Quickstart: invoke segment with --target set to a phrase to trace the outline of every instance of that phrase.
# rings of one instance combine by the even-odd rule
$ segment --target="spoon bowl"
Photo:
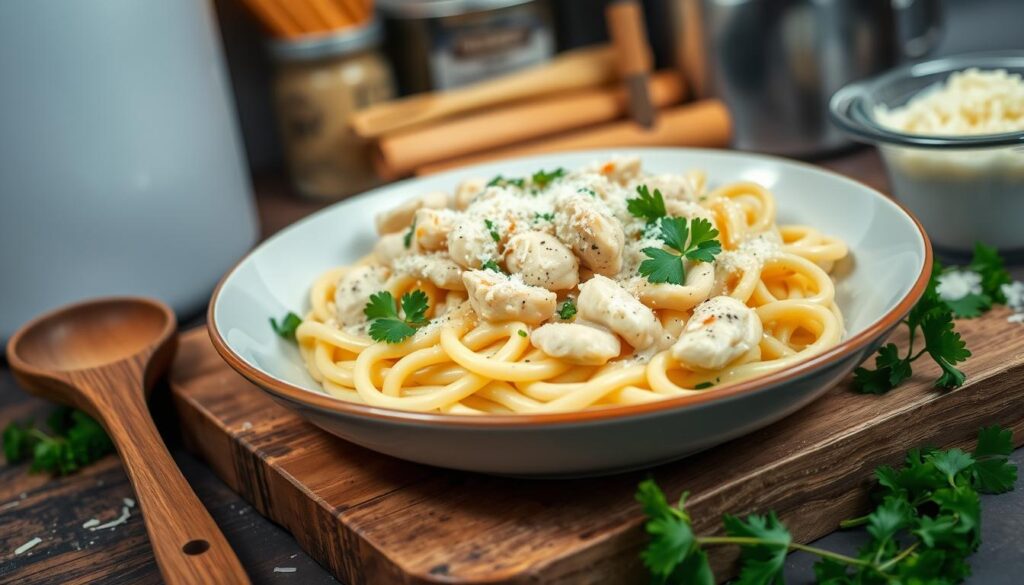
[[[220,530],[175,465],[152,420],[145,400],[149,389],[170,363],[176,348],[176,317],[171,309],[159,301],[141,298],[111,298],[89,301],[59,309],[27,323],[11,337],[6,352],[15,377],[26,389],[42,397],[70,404],[92,415],[102,424],[116,446],[139,500],[156,560],[166,583],[173,585],[210,583],[243,584],[250,581]]]

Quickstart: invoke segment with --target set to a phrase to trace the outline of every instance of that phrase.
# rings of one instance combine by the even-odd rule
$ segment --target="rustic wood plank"
[[[638,480],[651,473],[670,494],[691,490],[690,508],[698,531],[713,532],[722,512],[739,513],[775,509],[802,543],[834,530],[839,520],[863,512],[872,468],[883,463],[895,463],[908,448],[925,444],[944,446],[968,444],[982,425],[997,423],[1013,428],[1018,443],[1024,440],[1024,331],[1006,322],[1007,310],[998,308],[982,318],[957,323],[976,357],[966,362],[969,384],[954,392],[940,392],[930,387],[938,368],[924,364],[906,387],[882,397],[856,395],[844,384],[792,416],[772,426],[686,460],[652,470],[598,479],[558,481],[514,480],[429,468],[380,455],[331,437],[280,406],[227,368],[216,354],[203,330],[184,335],[171,384],[187,443],[256,508],[294,534],[301,546],[342,580],[349,583],[508,582],[579,583],[630,583],[645,578],[636,556],[643,543],[642,517],[632,498]],[[736,551],[715,548],[712,561],[720,575],[728,575]]]

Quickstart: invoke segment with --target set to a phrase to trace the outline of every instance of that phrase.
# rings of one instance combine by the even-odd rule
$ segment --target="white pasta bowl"
[[[758,429],[797,411],[841,380],[874,351],[924,292],[931,271],[932,251],[919,222],[893,201],[860,183],[810,165],[751,154],[693,149],[633,149],[566,153],[492,163],[398,183],[340,202],[293,225],[261,244],[223,278],[210,303],[208,325],[215,348],[231,366],[278,401],[332,434],[370,449],[403,459],[444,467],[496,474],[556,477],[620,472],[673,460]],[[852,258],[836,281],[836,298],[846,320],[846,333],[840,344],[791,368],[703,393],[640,404],[567,413],[475,416],[408,412],[341,401],[325,393],[306,371],[296,346],[277,337],[267,319],[307,309],[309,285],[326,269],[353,262],[370,250],[376,239],[373,215],[406,199],[433,190],[450,190],[464,178],[527,175],[541,168],[575,168],[615,155],[640,155],[646,172],[677,173],[693,168],[705,169],[711,187],[726,181],[750,180],[766,187],[776,196],[779,223],[810,224],[847,242]]]

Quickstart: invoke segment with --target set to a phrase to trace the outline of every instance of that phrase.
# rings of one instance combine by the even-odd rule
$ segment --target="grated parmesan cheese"
[[[1002,284],[1001,291],[1007,300],[1006,304],[1016,312],[1020,312],[1024,311],[1024,284],[1020,281],[1016,281],[1011,284]]]
[[[994,134],[1024,130],[1024,79],[1018,74],[1011,74],[1002,69],[984,71],[973,67],[950,75],[944,84],[939,84],[925,90],[913,98],[904,106],[890,110],[881,105],[875,112],[876,119],[881,125],[911,134],[948,136]]]
[[[42,538],[36,537],[16,548],[14,552],[15,556],[18,556],[30,550],[42,542]]]
[[[938,284],[936,290],[940,298],[946,301],[953,301],[958,300],[970,294],[979,294],[982,292],[981,281],[981,277],[978,273],[968,270],[951,270],[940,275],[937,280]]]
[[[298,570],[294,567],[274,567],[273,572],[276,573],[294,573]]]

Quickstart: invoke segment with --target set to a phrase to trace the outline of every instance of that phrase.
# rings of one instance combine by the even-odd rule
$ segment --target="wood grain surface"
[[[555,481],[514,480],[429,468],[380,455],[329,436],[279,405],[228,368],[213,350],[204,330],[185,333],[171,380],[173,399],[178,410],[186,445],[202,456],[222,479],[264,514],[290,531],[306,551],[346,583],[634,583],[645,579],[637,554],[644,542],[642,514],[632,498],[637,482],[653,475],[673,498],[685,489],[692,493],[689,506],[698,532],[713,533],[721,514],[776,510],[801,543],[835,530],[840,519],[864,512],[872,468],[883,463],[896,463],[906,449],[927,444],[943,447],[970,443],[981,425],[999,423],[1013,428],[1018,444],[1024,439],[1024,334],[1006,320],[1006,309],[997,309],[980,319],[957,323],[976,357],[967,362],[968,384],[955,392],[939,392],[930,386],[938,371],[932,364],[922,366],[910,382],[888,396],[859,396],[844,384],[806,408],[772,426],[686,460],[646,471],[598,479]],[[715,548],[711,557],[720,577],[729,576],[736,551]]]

